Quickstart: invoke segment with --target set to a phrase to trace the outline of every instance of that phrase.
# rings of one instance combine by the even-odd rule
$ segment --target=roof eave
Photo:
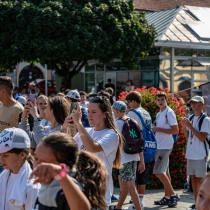
[[[164,41],[166,40],[163,41],[161,40],[156,40],[154,46],[159,47],[167,47],[182,48],[199,49],[203,49],[210,50],[210,43],[201,43],[185,42],[169,41],[170,40],[166,41],[168,40]]]

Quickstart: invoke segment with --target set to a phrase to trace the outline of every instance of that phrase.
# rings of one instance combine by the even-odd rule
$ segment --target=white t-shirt
[[[122,164],[123,164],[134,161],[139,161],[140,159],[139,154],[128,154],[124,152],[124,150],[121,151],[122,159]],[[124,125],[124,121],[120,119],[118,119],[114,122],[116,122],[117,127],[121,134]]]
[[[15,203],[13,203],[10,201],[8,199],[11,193],[12,189],[14,185],[17,180],[18,174],[15,174],[11,173],[8,180],[6,191],[6,197],[5,210],[21,210],[25,209],[26,210],[30,210],[34,209],[34,208],[38,193],[38,188],[35,188],[35,187],[32,182],[33,181],[28,181],[28,183],[26,186],[27,195],[24,207],[22,205],[20,206],[16,206],[18,205],[18,201],[16,199]],[[18,190],[17,188],[17,192],[18,194]]]
[[[188,159],[195,160],[201,160],[205,158],[206,156],[206,152],[204,144],[204,142],[202,142],[194,135],[193,134],[187,126],[187,130],[189,131],[189,135],[187,144],[187,148],[185,157]],[[210,118],[208,117],[206,117],[203,121],[201,127],[200,132],[204,132],[209,134],[207,135],[210,135]],[[198,131],[199,131],[199,124],[200,116],[194,116],[191,122],[194,128]],[[207,142],[206,143],[207,148],[208,154],[209,152],[209,146]]]
[[[160,128],[169,129],[174,125],[178,125],[177,124],[176,116],[174,112],[171,108],[167,106],[167,108],[162,111],[159,111],[156,116],[156,126]],[[174,141],[172,135],[173,134],[168,134],[161,132],[156,132],[155,134],[157,141],[157,149],[172,149],[173,147]]]
[[[85,102],[85,104],[84,104],[80,102],[79,101],[79,106],[86,109],[87,107],[88,109],[88,106],[89,102]]]
[[[146,126],[149,122],[150,124],[151,118],[151,117],[149,113],[143,108],[141,107],[139,107],[135,109],[136,111],[140,113],[145,122]],[[143,130],[143,126],[141,120],[137,114],[132,111],[130,111],[127,116],[135,120],[138,124],[141,130]]]
[[[94,154],[105,164],[108,174],[108,181],[106,193],[105,198],[107,206],[110,205],[111,201],[111,197],[113,193],[113,186],[112,173],[112,169],[113,163],[115,159],[119,141],[119,139],[117,134],[114,130],[110,129],[106,129],[99,131],[95,131],[94,128],[86,128],[87,131],[93,140],[99,144],[102,147],[103,151],[95,153]],[[78,132],[74,137],[74,139],[77,143],[80,150],[85,150],[85,148]]]

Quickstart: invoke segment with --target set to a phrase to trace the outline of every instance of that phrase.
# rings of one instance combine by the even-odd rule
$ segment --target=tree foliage
[[[144,13],[134,11],[133,0],[32,0],[2,1],[0,3],[0,65],[9,67],[23,61],[27,61],[31,63],[38,62],[45,64],[56,70],[57,74],[64,76],[69,80],[82,69],[88,60],[98,60],[103,63],[107,63],[115,58],[119,58],[129,66],[135,66],[137,59],[140,55],[146,55],[153,44],[155,35],[155,31],[153,27],[147,23]]]

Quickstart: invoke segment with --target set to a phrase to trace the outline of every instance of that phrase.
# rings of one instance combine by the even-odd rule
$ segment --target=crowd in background
[[[125,139],[123,132],[125,121],[132,118],[141,132],[151,123],[151,115],[141,106],[142,96],[137,92],[133,91],[132,81],[128,81],[126,88],[130,92],[126,97],[126,104],[122,101],[114,101],[113,97],[115,88],[109,79],[106,86],[97,93],[87,93],[80,91],[67,89],[62,85],[59,92],[48,97],[42,94],[38,85],[29,86],[27,83],[21,90],[14,88],[11,78],[1,75],[0,80],[0,168],[2,172],[0,176],[0,209],[4,210],[23,209],[29,210],[34,209],[60,209],[64,210],[69,209],[73,210],[84,209],[121,209],[129,191],[131,198],[131,209],[143,210],[143,200],[147,183],[149,178],[149,165],[145,160],[143,147],[137,154],[127,154],[124,149]],[[194,114],[194,118],[184,117],[181,122],[185,136],[188,140],[186,156],[187,160],[187,173],[191,176],[196,203],[190,209],[204,210],[210,208],[210,194],[207,186],[210,186],[209,174],[205,177],[209,152],[209,148],[207,144],[207,155],[203,144],[210,133],[210,119],[205,116],[203,120],[202,129],[198,128],[198,122],[203,115],[204,101],[202,97],[196,95],[190,101]],[[175,113],[167,104],[165,92],[159,92],[156,96],[156,102],[160,109],[152,128],[157,141],[157,149],[154,158],[155,163],[153,172],[163,184],[165,195],[161,200],[154,201],[154,205],[176,207],[180,198],[175,192],[171,184],[169,168],[169,157],[174,145],[173,135],[178,134],[178,126]],[[111,205],[113,191],[112,168],[119,169],[120,196],[117,205]]]

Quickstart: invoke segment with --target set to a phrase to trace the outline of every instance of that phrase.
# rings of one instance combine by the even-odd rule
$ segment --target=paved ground
[[[167,207],[169,206],[159,206],[153,205],[153,204],[155,200],[159,200],[164,196],[163,191],[164,190],[147,190],[143,201],[144,206],[144,210],[158,210],[171,209]],[[180,196],[180,200],[175,208],[175,209],[182,210],[186,210],[188,209],[190,205],[192,205],[194,201],[193,194],[192,192],[184,192],[181,190],[175,190]],[[123,206],[123,209],[131,209],[128,207],[131,207],[131,204],[129,204],[130,196],[127,196],[127,198]],[[119,197],[119,189],[115,189],[114,194],[117,197]],[[117,202],[113,203],[111,204],[113,205],[117,204],[115,203]],[[172,209],[174,209],[173,207]]]

